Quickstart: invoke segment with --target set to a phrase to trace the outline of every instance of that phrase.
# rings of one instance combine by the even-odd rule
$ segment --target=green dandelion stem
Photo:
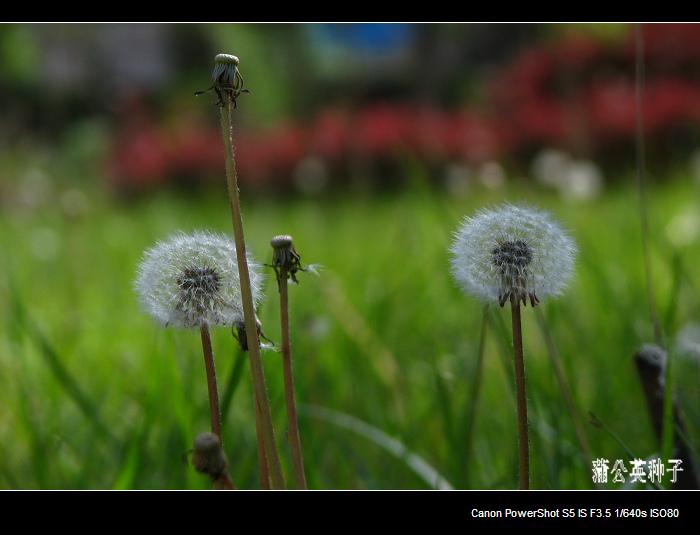
[[[222,130],[225,153],[226,170],[228,187],[240,277],[245,325],[248,336],[249,356],[254,394],[259,404],[259,409],[256,413],[260,420],[260,424],[264,441],[265,454],[269,464],[270,472],[270,477],[274,486],[279,489],[283,489],[285,485],[275,437],[265,379],[260,353],[259,337],[252,333],[257,333],[256,318],[246,257],[238,185],[232,141],[231,106],[225,101],[221,107]]]
[[[516,296],[512,295],[511,302],[513,337],[516,394],[518,425],[519,487],[519,490],[528,490],[530,485],[529,466],[529,439],[527,405],[526,387],[524,361],[522,337],[520,305]]]
[[[290,335],[289,334],[289,326],[287,269],[281,267],[278,280],[279,284],[281,319],[282,343],[283,368],[285,392],[285,397],[289,429],[288,433],[292,456],[295,481],[297,489],[307,489],[300,440],[294,391]]]

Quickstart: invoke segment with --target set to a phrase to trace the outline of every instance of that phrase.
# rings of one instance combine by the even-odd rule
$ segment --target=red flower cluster
[[[634,35],[615,45],[585,36],[570,35],[557,40],[533,47],[524,52],[518,60],[498,74],[493,81],[493,108],[511,151],[516,152],[544,146],[558,146],[593,157],[612,142],[630,142],[634,139],[636,126],[636,89],[635,85],[636,51]],[[676,128],[692,125],[697,128],[700,122],[700,24],[650,24],[643,26],[644,60],[644,77],[642,114],[644,130],[651,140]]]
[[[254,131],[243,129],[235,131],[236,161],[240,181],[262,185],[290,185],[298,163],[309,156],[317,157],[331,172],[359,162],[365,164],[392,159],[404,151],[427,163],[460,162],[478,164],[489,160],[526,158],[541,147],[559,147],[580,155],[594,158],[611,146],[633,142],[636,128],[635,46],[634,35],[615,45],[589,36],[571,35],[529,47],[485,82],[487,101],[476,107],[447,110],[407,101],[367,102],[357,106],[339,104],[319,110],[316,116],[304,121],[290,121]],[[130,110],[110,160],[110,173],[116,186],[121,190],[141,189],[175,179],[199,180],[222,176],[223,160],[220,131],[194,117],[180,117],[168,129],[149,119],[145,110],[137,106]],[[645,74],[643,113],[645,134],[651,143],[677,128],[700,128],[700,24],[652,24],[644,26]]]

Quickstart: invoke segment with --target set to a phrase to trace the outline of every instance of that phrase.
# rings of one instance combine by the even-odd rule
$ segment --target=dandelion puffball
[[[196,231],[190,234],[176,233],[147,250],[139,267],[135,285],[143,311],[151,316],[159,325],[180,328],[198,328],[204,325],[233,325],[242,318],[242,303],[235,242],[225,235],[206,231]],[[259,266],[248,259],[253,300],[257,303],[261,298],[262,276],[259,272]]]
[[[576,249],[575,243],[548,213],[531,207],[508,204],[504,204],[492,209],[479,211],[474,217],[466,217],[455,234],[451,249],[451,272],[464,292],[473,295],[485,303],[497,302],[502,306],[510,300],[534,306],[541,300],[549,296],[559,295],[572,275]]]

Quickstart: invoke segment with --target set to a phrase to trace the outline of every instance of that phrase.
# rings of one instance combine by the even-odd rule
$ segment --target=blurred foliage
[[[414,40],[398,35],[419,54],[365,63],[372,54],[352,43],[359,29],[335,27],[332,47],[316,44],[327,27],[302,25],[220,24],[155,25],[1,24],[0,29],[0,255],[0,487],[22,489],[211,488],[182,458],[209,422],[201,352],[192,333],[156,329],[139,310],[131,285],[142,250],[173,231],[204,227],[229,232],[231,220],[219,154],[218,112],[207,95],[194,99],[193,92],[207,88],[215,53],[237,53],[250,95],[241,95],[234,124],[241,166],[256,148],[259,154],[245,175],[274,158],[286,136],[251,144],[245,134],[287,125],[284,119],[312,117],[327,104],[411,95],[453,109],[485,98],[482,83],[499,63],[508,65],[540,40],[580,30],[618,45],[630,36],[628,25],[420,25]],[[631,355],[652,337],[634,175],[617,169],[600,182],[599,170],[581,157],[551,146],[528,176],[511,170],[507,162],[441,159],[437,182],[434,161],[405,146],[376,161],[351,151],[340,188],[303,189],[242,187],[244,224],[250,249],[258,261],[270,261],[269,238],[290,233],[304,262],[324,265],[318,277],[305,275],[291,291],[292,341],[301,430],[311,489],[406,489],[430,487],[396,452],[416,454],[456,488],[514,488],[517,462],[507,319],[502,309],[489,310],[481,370],[477,365],[484,314],[478,304],[461,295],[449,277],[447,247],[460,219],[483,206],[505,200],[534,202],[559,216],[581,249],[576,281],[564,297],[541,308],[582,418],[592,409],[639,458],[658,453]],[[675,366],[674,383],[683,402],[694,445],[700,431],[698,344],[698,177],[696,161],[678,157],[658,173],[649,190],[653,274],[659,313]],[[560,390],[540,323],[529,312],[523,320],[532,406],[533,488],[591,488],[591,471]],[[225,412],[224,445],[237,486],[258,488],[255,437],[247,364],[227,329],[216,329],[213,340]],[[147,142],[137,169],[185,154],[204,154],[207,166],[188,168],[184,188],[155,186],[126,199],[114,196],[109,180],[111,152],[120,138]],[[283,389],[275,352],[263,356],[278,434],[284,436]],[[586,422],[585,431],[592,455],[613,460],[624,456],[618,442]],[[276,340],[279,325],[274,279],[259,313],[266,335]],[[176,145],[158,153],[157,142],[184,139],[205,145]],[[318,406],[350,418],[319,418]],[[401,117],[394,109],[369,119]],[[305,172],[319,171],[314,161],[304,160]],[[213,175],[201,188],[191,178]],[[279,440],[287,471],[286,442]]]
[[[434,191],[424,170],[407,159],[405,170],[413,185],[400,193],[288,199],[244,194],[243,212],[249,249],[258,261],[270,261],[269,238],[280,233],[291,233],[304,262],[323,264],[319,276],[304,275],[290,293],[297,398],[302,407],[300,424],[311,489],[426,488],[426,482],[392,454],[386,436],[399,441],[407,452],[420,456],[455,488],[513,488],[517,477],[508,318],[504,310],[492,308],[486,333],[483,368],[477,375],[477,357],[484,312],[476,302],[461,294],[449,276],[447,246],[460,219],[482,206],[507,200],[534,202],[558,215],[581,247],[576,279],[565,296],[542,307],[594,457],[622,458],[620,446],[604,432],[585,423],[590,409],[640,458],[657,452],[631,354],[652,337],[634,186],[622,185],[590,201],[561,198],[554,189],[535,188],[510,179],[497,187],[474,184],[461,195]],[[2,250],[0,330],[0,443],[5,444],[0,459],[0,486],[10,488],[208,488],[208,482],[181,461],[195,436],[208,426],[206,392],[198,338],[194,333],[157,329],[139,309],[131,286],[141,252],[172,231],[206,227],[228,232],[231,220],[224,188],[195,195],[163,190],[127,203],[115,203],[97,187],[68,187],[35,177],[21,202],[3,205],[0,229]],[[685,173],[649,190],[656,298],[675,368],[674,382],[686,409],[692,440],[697,441],[699,368],[692,333],[698,317],[697,242],[697,183]],[[524,322],[529,394],[532,402],[534,488],[591,488],[590,471],[557,382],[545,338],[530,308]],[[246,360],[227,329],[215,329],[213,340],[226,416],[224,444],[238,487],[257,488],[255,437]],[[263,354],[276,427],[282,437],[285,424],[281,371],[274,351]],[[279,320],[274,279],[271,272],[266,299],[258,312],[267,336],[278,341]],[[341,412],[381,432],[379,444],[329,419],[319,418],[314,406]],[[473,431],[469,427],[477,381],[480,385]],[[286,441],[279,442],[288,469]],[[473,457],[464,453],[469,440]]]

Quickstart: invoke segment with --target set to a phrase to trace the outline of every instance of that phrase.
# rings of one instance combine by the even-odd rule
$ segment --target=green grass
[[[399,193],[316,199],[251,198],[243,194],[242,209],[248,250],[261,262],[271,261],[270,237],[291,234],[304,262],[324,265],[319,276],[300,274],[301,285],[290,287],[291,336],[300,429],[309,489],[430,489],[418,466],[428,466],[454,488],[509,489],[517,487],[516,417],[507,309],[488,309],[480,376],[477,367],[484,311],[474,299],[462,295],[450,278],[447,248],[460,219],[486,204],[527,199],[551,211],[569,228],[580,248],[575,281],[564,296],[541,306],[594,458],[627,459],[624,450],[608,432],[589,424],[588,411],[593,411],[638,458],[658,454],[632,355],[642,344],[653,341],[635,188],[619,186],[592,203],[568,204],[551,193],[523,187],[497,191],[476,189],[463,199],[430,190],[413,169],[413,186]],[[205,227],[231,233],[231,219],[223,180],[220,191],[194,196],[163,192],[127,204],[88,189],[85,211],[69,215],[53,193],[43,205],[3,209],[0,221],[2,262],[0,282],[0,489],[207,489],[212,485],[183,460],[197,434],[208,431],[209,419],[203,359],[198,333],[157,329],[139,309],[131,286],[142,251],[171,232]],[[653,274],[659,314],[674,362],[674,383],[686,404],[690,435],[697,448],[700,431],[700,372],[698,361],[676,353],[673,341],[680,328],[698,319],[698,239],[683,247],[673,246],[666,231],[676,216],[693,209],[699,186],[681,175],[649,190]],[[558,383],[546,341],[534,309],[522,310],[531,428],[532,489],[593,489],[590,470]],[[226,328],[211,332],[224,411],[223,441],[237,488],[259,488],[250,377],[247,361]],[[285,474],[291,483],[280,354],[263,352],[266,377]],[[280,342],[276,284],[270,271],[267,298],[258,312],[267,336]],[[479,385],[472,434],[469,426],[477,381]]]

